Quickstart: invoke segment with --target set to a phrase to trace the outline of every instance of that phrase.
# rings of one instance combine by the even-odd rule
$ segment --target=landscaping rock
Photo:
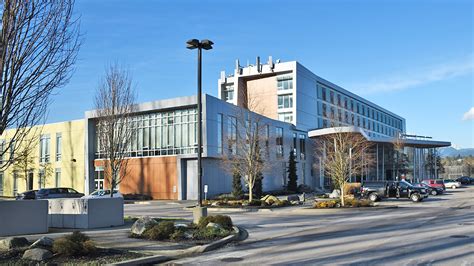
[[[176,229],[177,228],[186,228],[189,226],[187,224],[179,223],[181,224],[176,224],[174,225]]]
[[[209,222],[206,227],[211,227],[220,229],[221,228],[223,227],[219,224],[211,222]]]
[[[39,248],[36,248],[32,249],[26,250],[24,254],[23,255],[22,259],[36,261],[43,261],[52,257],[54,255],[48,250]]]
[[[131,233],[135,235],[140,236],[148,229],[152,227],[154,225],[158,224],[158,222],[152,218],[148,216],[147,216],[139,218],[137,221],[135,221],[131,228]]]
[[[37,240],[31,245],[30,245],[29,249],[44,247],[46,248],[50,248],[53,246],[54,240],[51,238],[44,236]]]
[[[287,195],[287,200],[290,202],[295,202],[295,201],[299,202],[300,200],[299,196],[297,195],[289,195],[288,197]]]
[[[7,250],[9,250],[27,246],[29,245],[29,243],[27,239],[23,237],[10,237],[0,241],[0,249]]]
[[[334,189],[333,191],[329,196],[329,198],[335,199],[336,198],[340,198],[340,191],[338,189]]]

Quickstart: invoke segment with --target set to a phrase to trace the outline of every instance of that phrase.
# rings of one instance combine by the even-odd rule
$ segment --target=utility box
[[[90,199],[48,199],[49,205],[48,223],[49,227],[60,228],[64,228],[85,229],[106,227],[119,226],[124,224],[123,198],[95,198]]]

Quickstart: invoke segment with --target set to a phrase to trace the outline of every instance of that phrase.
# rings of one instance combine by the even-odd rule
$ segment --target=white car
[[[96,190],[89,195],[81,197],[81,198],[85,199],[90,198],[110,198],[110,190]],[[114,190],[113,197],[116,198],[123,198],[122,194],[117,190]]]
[[[446,188],[450,188],[455,189],[461,187],[461,183],[457,181],[449,179],[445,179],[447,180],[443,180],[444,184]]]

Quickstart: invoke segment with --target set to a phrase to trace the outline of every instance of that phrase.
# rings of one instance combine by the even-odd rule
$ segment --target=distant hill
[[[439,148],[440,155],[442,158],[449,157],[455,157],[459,155],[462,157],[473,156],[474,156],[474,148],[463,148],[457,149],[453,147],[442,147],[444,148]]]

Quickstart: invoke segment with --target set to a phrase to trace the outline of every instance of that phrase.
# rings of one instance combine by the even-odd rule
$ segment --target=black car
[[[361,193],[362,197],[366,197],[372,201],[377,201],[383,198],[408,198],[415,202],[421,201],[428,196],[427,190],[423,187],[414,186],[406,181],[403,180],[398,182],[388,181],[366,181],[362,184],[361,189]]]
[[[468,176],[462,176],[458,178],[455,180],[461,183],[461,184],[466,185],[474,183],[474,178],[472,178]]]
[[[44,188],[39,190],[36,194],[36,198],[39,199],[43,199],[64,198],[79,198],[85,195],[82,193],[80,193],[75,190],[71,188]]]
[[[36,192],[39,190],[30,190],[28,191],[27,191],[17,194],[16,199],[17,200],[32,200],[36,199]]]
[[[427,189],[427,193],[434,196],[439,195],[444,193],[444,190],[442,188],[438,187],[432,187],[428,185],[425,183],[415,183],[414,186],[423,187]]]

